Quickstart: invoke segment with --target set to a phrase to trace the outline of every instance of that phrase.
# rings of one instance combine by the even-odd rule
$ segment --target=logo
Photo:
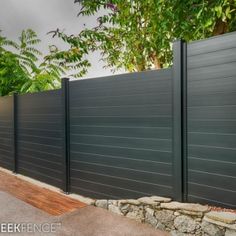
[[[61,225],[61,223],[44,223],[40,224],[30,223],[0,223],[0,233],[46,233],[55,233]]]

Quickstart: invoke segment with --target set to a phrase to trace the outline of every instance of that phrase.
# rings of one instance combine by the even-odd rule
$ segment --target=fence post
[[[174,173],[174,195],[176,200],[181,201],[186,201],[187,197],[187,65],[187,53],[186,55],[187,49],[186,44],[183,40],[179,40],[173,43],[173,52],[174,56],[173,63],[173,151],[174,165],[173,169]]]
[[[17,144],[17,95],[15,92],[13,95],[13,156],[14,162],[13,167],[13,171],[16,175],[18,172],[18,165]]]
[[[63,130],[63,190],[67,195],[70,191],[70,145],[69,138],[70,140],[70,135],[69,130],[70,132],[70,126],[69,121],[70,123],[69,114],[69,79],[67,78],[63,78],[61,83],[62,101],[62,110]]]

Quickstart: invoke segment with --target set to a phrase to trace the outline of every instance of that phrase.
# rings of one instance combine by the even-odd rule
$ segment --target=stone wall
[[[153,196],[151,197],[145,197],[137,199],[115,200],[96,200],[94,204],[98,207],[104,208],[112,212],[150,225],[158,229],[169,231],[171,235],[182,236],[188,235],[221,236],[236,236],[236,214],[231,212],[211,211],[209,207],[204,205],[187,203],[182,203],[171,201],[171,199],[157,196]]]

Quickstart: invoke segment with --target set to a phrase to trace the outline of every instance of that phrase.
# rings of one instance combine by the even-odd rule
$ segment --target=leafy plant
[[[50,50],[49,54],[43,57],[41,52],[37,48],[40,41],[34,31],[30,29],[26,30],[23,30],[19,38],[19,42],[14,42],[7,39],[7,38],[0,35],[0,97],[15,92],[21,93],[34,92],[46,90],[56,89],[60,87],[60,81],[62,76],[71,73],[71,76],[79,77],[83,75],[87,72],[87,69],[90,65],[88,61],[83,58],[86,51],[81,51],[78,47],[74,47],[67,51],[61,51],[55,46],[49,46]]]
[[[123,68],[129,71],[139,71],[156,68],[168,67],[172,62],[172,46],[171,42],[178,38],[190,41],[205,38],[214,35],[221,34],[235,30],[236,24],[236,0],[142,0],[77,0],[74,2],[79,2],[81,6],[81,10],[78,15],[81,16],[102,15],[97,19],[99,23],[95,28],[87,29],[72,37],[73,41],[79,41],[86,45],[89,51],[99,50],[105,62],[108,67]],[[67,41],[69,37],[64,34],[57,35]],[[101,15],[102,9],[105,9],[105,13]]]
[[[15,48],[18,46],[12,41],[11,41],[0,35],[0,96],[2,96],[6,95],[10,93],[16,92],[21,90],[21,86],[27,81],[28,77],[28,76],[25,70],[21,67],[20,62],[18,57],[19,56],[14,53],[5,49],[4,47],[9,47],[13,46]]]

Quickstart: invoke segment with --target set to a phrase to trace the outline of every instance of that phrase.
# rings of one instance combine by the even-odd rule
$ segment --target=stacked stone
[[[171,201],[171,199],[157,196],[150,197],[145,197],[137,199],[115,200],[95,200],[95,206],[103,208],[117,214],[122,215],[140,222],[146,223],[158,229],[169,231],[174,236],[188,236],[192,235],[215,236],[236,236],[236,214],[229,212],[210,211],[209,207],[204,205]]]

